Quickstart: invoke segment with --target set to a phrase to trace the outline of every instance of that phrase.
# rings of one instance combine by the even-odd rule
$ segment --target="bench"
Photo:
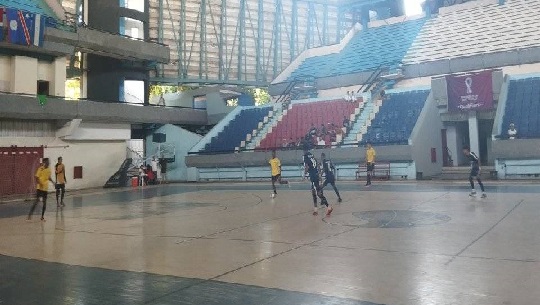
[[[390,178],[390,163],[386,162],[375,163],[375,170],[374,168],[372,179],[381,180],[389,180]],[[367,176],[367,168],[365,164],[360,164],[355,174],[355,179],[357,180],[361,180],[359,179],[365,175],[361,175],[361,173],[366,173],[365,176]]]

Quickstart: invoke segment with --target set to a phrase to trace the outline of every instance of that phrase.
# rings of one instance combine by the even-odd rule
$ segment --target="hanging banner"
[[[494,105],[493,101],[492,70],[477,73],[464,75],[447,75],[446,77],[448,101],[448,112],[471,111],[481,111],[492,110]]]

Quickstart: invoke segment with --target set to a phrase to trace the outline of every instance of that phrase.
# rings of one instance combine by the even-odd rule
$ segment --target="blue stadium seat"
[[[245,140],[247,134],[248,134],[258,127],[258,123],[263,121],[264,117],[268,115],[272,107],[263,107],[259,108],[254,108],[244,109],[234,118],[233,118],[225,128],[205,146],[203,152],[231,152],[235,150],[235,148],[240,146],[241,141]]]
[[[505,139],[507,136],[507,131],[510,123],[514,123],[518,132],[518,138],[536,138],[540,137],[540,124],[538,116],[540,109],[540,78],[536,77],[523,79],[511,80],[509,85],[508,94],[502,125],[500,137]]]
[[[360,144],[364,145],[369,142],[375,145],[404,145],[408,144],[408,140],[422,110],[429,93],[428,89],[423,91],[414,91],[389,94],[387,98],[383,103],[376,117],[372,120],[371,125],[368,129],[366,134],[364,135]]]
[[[329,54],[307,58],[290,76],[289,81],[298,77],[314,76],[318,78],[356,73],[364,71],[370,71],[374,70],[380,66],[391,66],[400,62],[403,58],[424,24],[426,19],[418,19],[379,27],[369,28],[358,32],[344,48],[340,53]]]

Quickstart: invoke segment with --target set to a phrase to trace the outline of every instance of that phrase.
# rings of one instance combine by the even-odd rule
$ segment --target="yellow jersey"
[[[65,176],[65,168],[64,164],[57,164],[55,167],[56,179],[56,183],[59,184],[65,184],[66,181]]]
[[[36,185],[37,190],[46,191],[44,192],[48,191],[48,183],[51,177],[51,170],[49,167],[45,168],[44,166],[40,166],[36,172],[35,176],[37,179],[37,187]]]
[[[376,152],[374,148],[372,147],[366,150],[366,162],[369,163],[373,163],[375,162]]]
[[[276,176],[281,174],[281,164],[279,159],[277,158],[272,158],[274,159],[270,159],[269,163],[271,168],[271,172],[272,176]]]

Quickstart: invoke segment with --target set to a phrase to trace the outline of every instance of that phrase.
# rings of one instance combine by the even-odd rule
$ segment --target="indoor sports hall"
[[[540,30],[540,0],[60,0],[0,0],[0,265],[0,305],[156,304],[457,305],[540,305],[540,223]]]

